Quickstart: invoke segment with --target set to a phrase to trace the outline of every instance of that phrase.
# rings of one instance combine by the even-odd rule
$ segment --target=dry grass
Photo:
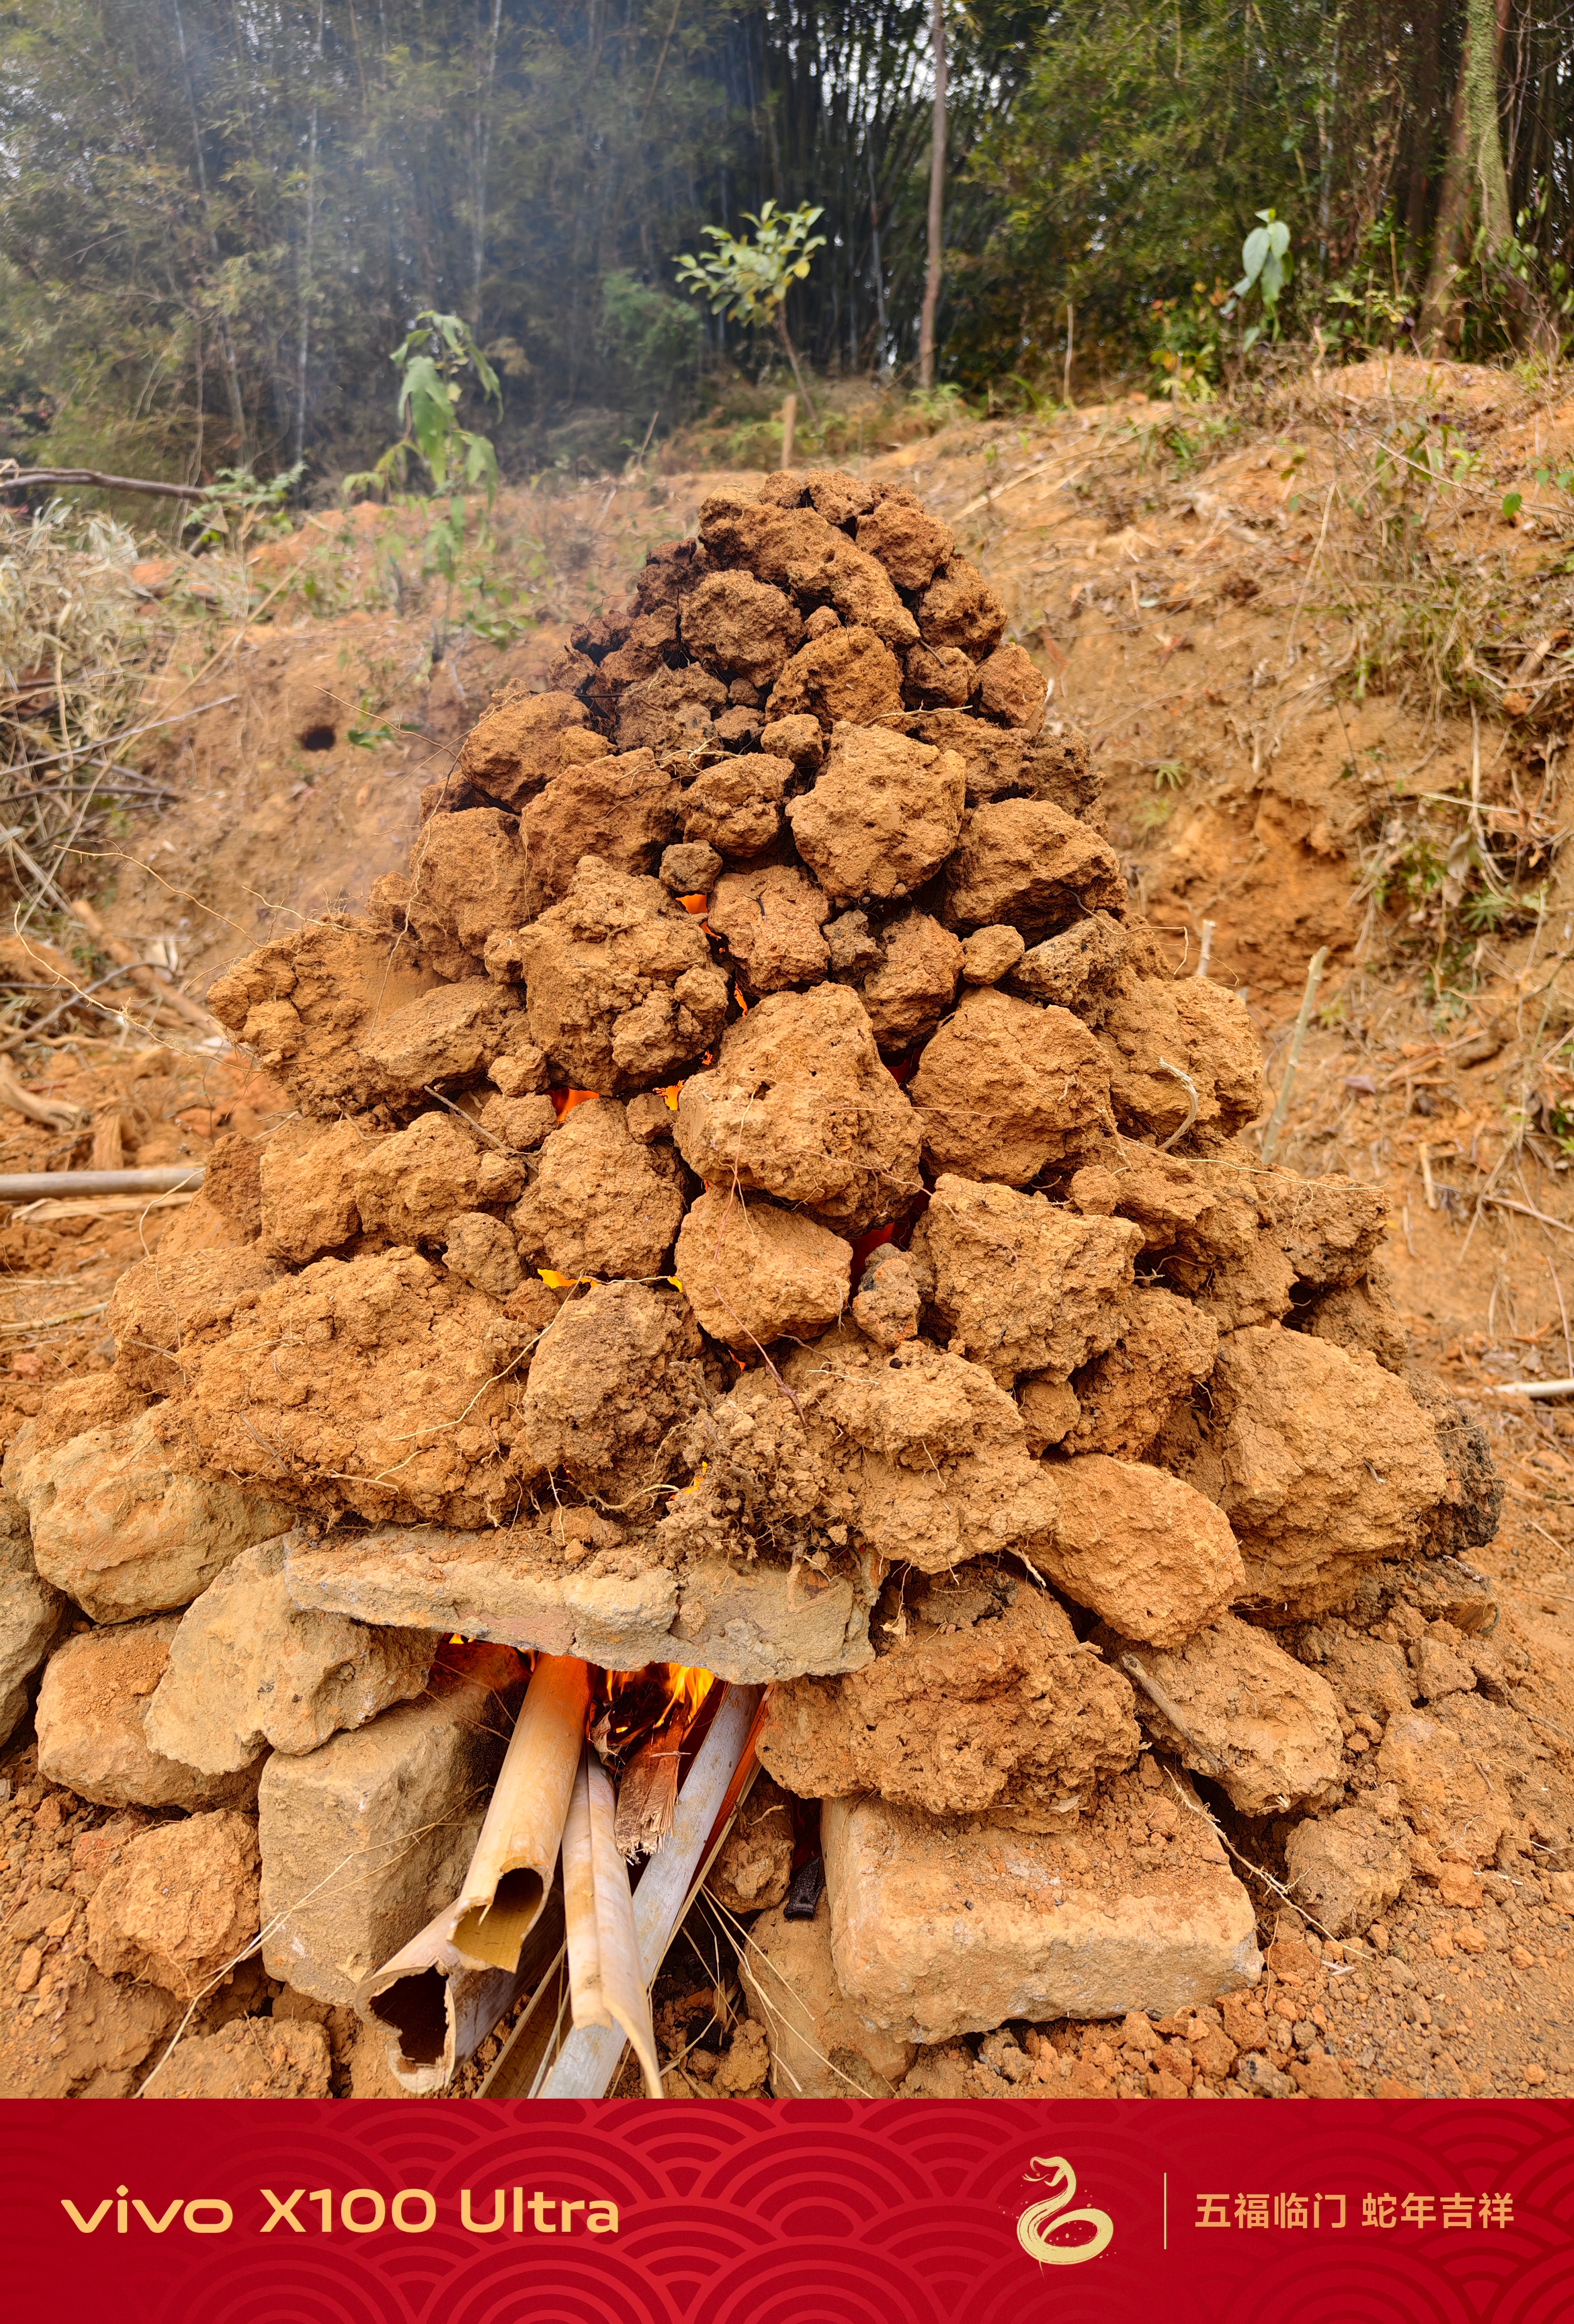
[[[117,814],[165,798],[168,792],[124,761],[146,680],[168,622],[155,622],[130,580],[140,549],[130,532],[97,517],[79,524],[66,512],[53,508],[35,519],[0,514],[0,824],[19,927],[57,913],[60,883],[73,846],[114,830]]]

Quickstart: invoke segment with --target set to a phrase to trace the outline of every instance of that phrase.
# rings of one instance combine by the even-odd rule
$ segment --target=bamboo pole
[[[448,1943],[472,1964],[515,1971],[527,1938],[542,1914],[555,1871],[590,1701],[590,1680],[587,1664],[576,1657],[543,1655],[536,1665],[459,1898],[449,1907],[444,1933]]]
[[[412,2095],[429,2095],[447,2086],[458,2064],[472,2056],[523,1991],[546,1977],[563,1948],[564,1924],[561,1895],[554,1888],[525,1941],[516,1969],[476,1966],[456,1949],[445,1933],[453,1908],[447,1904],[397,1955],[364,1982],[355,2002],[362,2020],[388,2033],[387,2061],[397,2081]]]
[[[49,1197],[154,1194],[179,1191],[195,1192],[204,1180],[204,1165],[162,1166],[137,1168],[0,1174],[0,1204],[25,1204]]]
[[[748,1756],[763,1692],[759,1686],[729,1685],[681,1790],[672,1832],[646,1867],[632,1901],[644,1979],[650,1986],[727,1830],[743,1787]],[[621,2029],[595,2026],[574,2029],[550,2065],[544,2065],[532,2084],[525,2085],[511,2043],[495,2064],[480,2095],[499,2097],[597,2098],[604,2096],[616,2073],[625,2043]]]
[[[633,2048],[640,2061],[648,2098],[660,2098],[664,2094],[628,1871],[615,1838],[615,1798],[610,1780],[598,1757],[586,1743],[581,1757],[563,1837],[563,1877],[572,2020],[575,2028],[618,2029]]]

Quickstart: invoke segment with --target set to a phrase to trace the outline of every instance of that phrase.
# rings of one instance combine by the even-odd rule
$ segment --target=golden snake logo
[[[1053,2190],[1046,2199],[1027,2208],[1017,2219],[1017,2237],[1025,2251],[1043,2264],[1078,2264],[1096,2258],[1110,2245],[1114,2231],[1113,2221],[1106,2212],[1091,2208],[1067,2209],[1076,2194],[1076,2173],[1065,2157],[1033,2157],[1031,2168],[1024,2179],[1047,2184]],[[1051,2242],[1046,2237],[1052,2226],[1055,2231],[1071,2227],[1090,2227],[1092,2236],[1072,2243]]]

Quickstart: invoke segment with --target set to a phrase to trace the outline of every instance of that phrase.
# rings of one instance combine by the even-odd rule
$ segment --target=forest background
[[[488,416],[506,474],[602,466],[704,427],[707,458],[759,457],[760,420],[783,384],[775,342],[718,319],[680,289],[674,265],[712,224],[741,233],[764,203],[818,206],[824,244],[787,307],[794,339],[823,382],[865,382],[911,399],[925,287],[937,14],[950,56],[937,385],[918,408],[935,422],[962,397],[1008,410],[1123,380],[1204,399],[1241,364],[1242,313],[1229,300],[1245,236],[1266,210],[1290,225],[1293,264],[1275,330],[1323,357],[1418,344],[1468,355],[1552,355],[1569,337],[1574,230],[1574,0],[781,0],[745,6],[694,0],[0,0],[0,456],[191,480],[303,463],[304,488],[322,496],[389,442],[395,383],[388,357],[421,309],[462,315],[502,380],[502,416]]]

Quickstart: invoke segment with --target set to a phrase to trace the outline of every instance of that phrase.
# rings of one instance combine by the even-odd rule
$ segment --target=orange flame
[[[661,1737],[678,1740],[689,1730],[716,1681],[710,1671],[696,1667],[656,1664],[631,1672],[597,1671],[587,1730],[603,1758],[625,1762],[641,1748]]]
[[[580,1104],[595,1100],[601,1093],[587,1090],[570,1089],[568,1090],[555,1090],[549,1093],[559,1123],[572,1111]]]

